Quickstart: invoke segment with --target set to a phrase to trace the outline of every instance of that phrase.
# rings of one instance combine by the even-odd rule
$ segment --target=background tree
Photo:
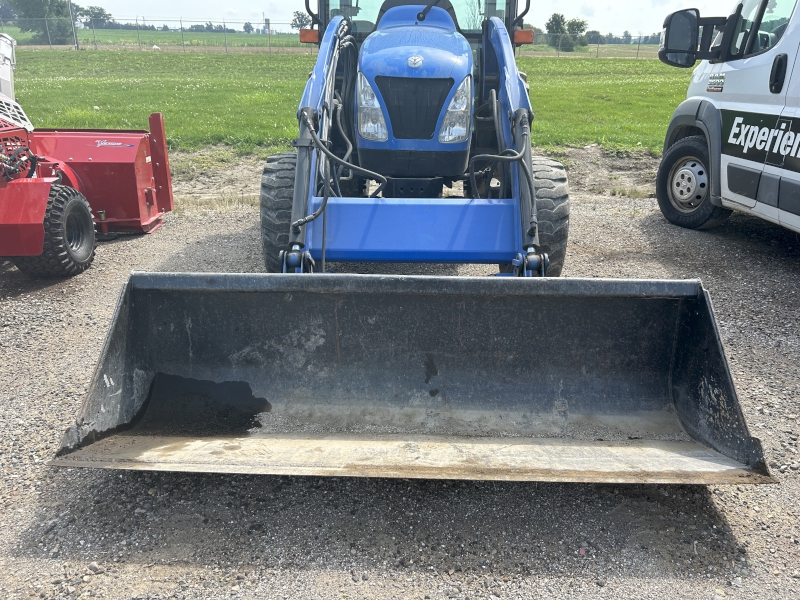
[[[553,13],[550,18],[545,24],[548,34],[548,44],[553,47],[565,52],[570,52],[574,50],[574,45],[573,38],[569,33],[567,29],[567,21],[563,14],[557,13]]]
[[[586,37],[584,35],[588,27],[588,22],[582,19],[574,18],[567,21],[566,25],[567,31],[572,37],[573,42],[582,46],[586,46],[588,42]]]
[[[15,20],[18,16],[16,9],[9,3],[9,0],[0,0],[0,20],[4,21],[8,21]]]
[[[305,29],[311,26],[311,17],[307,13],[300,11],[294,11],[293,15],[293,19],[290,25],[292,29]]]
[[[623,32],[622,39],[622,43],[626,44],[630,44],[632,41],[632,34],[628,31],[627,30]]]
[[[44,45],[50,43],[60,45],[72,44],[72,23],[68,4],[66,0],[9,0],[10,6],[15,9],[20,20],[20,28],[22,32],[35,32],[30,43]],[[83,11],[78,5],[73,4],[73,11]]]
[[[73,6],[73,11],[77,20],[82,22],[85,27],[106,28],[110,24],[114,22],[112,15],[100,6],[90,6],[86,8],[79,8],[80,13],[77,12],[74,4]]]
[[[255,30],[250,22],[246,22],[243,27],[243,31],[248,34],[250,34]]]
[[[606,42],[605,36],[604,36],[597,30],[591,30],[586,32],[587,43],[595,45],[596,44],[605,44]]]
[[[553,13],[546,23],[545,26],[548,34],[555,35],[567,33],[566,24],[566,19],[563,14],[557,13]]]

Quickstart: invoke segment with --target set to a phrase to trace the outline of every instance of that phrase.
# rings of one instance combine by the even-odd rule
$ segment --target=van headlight
[[[449,143],[462,142],[468,138],[470,125],[472,100],[471,87],[471,76],[467,76],[459,86],[456,91],[448,107],[443,120],[439,135],[439,141],[443,143]]]
[[[359,71],[358,78],[358,88],[357,92],[358,100],[358,130],[361,137],[368,140],[383,141],[388,140],[388,131],[381,107],[377,99],[377,96],[364,75]]]

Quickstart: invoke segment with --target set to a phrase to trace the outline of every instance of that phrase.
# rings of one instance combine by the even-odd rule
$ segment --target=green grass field
[[[267,154],[287,147],[297,133],[295,114],[302,90],[316,57],[305,55],[91,52],[37,51],[18,48],[17,96],[36,127],[109,128],[144,128],[150,111],[164,112],[170,148],[191,151],[214,145],[226,145],[241,153]],[[521,70],[527,72],[536,119],[533,126],[533,143],[541,147],[576,146],[597,143],[609,149],[628,151],[642,148],[658,154],[671,113],[684,97],[691,73],[684,70],[672,69],[655,60],[524,58],[518,59]]]

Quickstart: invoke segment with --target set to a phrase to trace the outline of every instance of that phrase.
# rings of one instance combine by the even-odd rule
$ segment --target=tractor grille
[[[453,78],[407,78],[383,76],[376,76],[375,81],[386,106],[391,123],[393,135],[397,139],[431,139],[434,135],[436,125],[444,103],[454,83]]]

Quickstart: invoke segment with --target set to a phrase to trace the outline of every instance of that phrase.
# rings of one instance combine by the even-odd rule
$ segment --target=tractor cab
[[[516,0],[472,0],[441,0],[431,5],[446,11],[451,18],[457,31],[472,43],[476,44],[480,43],[484,23],[493,17],[500,18],[508,31],[513,31],[517,27],[522,28],[522,18],[527,11],[529,3],[520,17],[516,18],[517,4]],[[384,15],[391,9],[402,6],[426,7],[426,3],[410,0],[319,0],[319,14],[313,13],[307,5],[307,9],[314,23],[323,31],[333,17],[341,16],[349,20],[352,26],[351,33],[358,43],[377,30]]]
[[[516,0],[485,0],[478,2],[463,0],[432,0],[426,4],[409,0],[320,0],[318,15],[307,6],[314,25],[340,37],[342,43],[325,42],[316,31],[321,50],[332,47],[336,72],[334,99],[341,105],[340,114],[330,122],[330,138],[335,153],[342,158],[352,145],[351,158],[362,167],[388,178],[381,194],[385,197],[438,197],[456,182],[466,181],[471,157],[484,154],[497,155],[514,146],[511,122],[500,122],[498,99],[510,91],[501,89],[500,63],[511,64],[510,93],[518,96],[517,106],[530,110],[524,81],[518,76],[513,58],[513,41],[508,32],[520,26],[530,3],[518,17]],[[484,195],[497,197],[510,196],[508,165],[500,165],[488,172],[485,162],[474,187],[480,187]],[[348,195],[366,191],[364,183],[358,178],[341,193]],[[330,23],[338,23],[333,33]]]

